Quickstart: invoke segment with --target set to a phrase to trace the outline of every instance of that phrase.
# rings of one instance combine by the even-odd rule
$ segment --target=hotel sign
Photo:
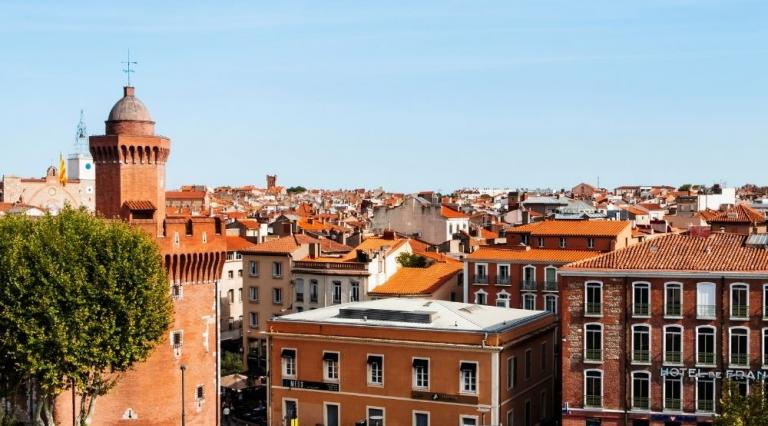
[[[315,390],[329,391],[334,392],[339,392],[339,383],[332,383],[318,382],[299,380],[283,379],[282,383],[283,387],[300,389]]]
[[[691,379],[699,378],[714,379],[742,379],[763,381],[768,380],[768,370],[743,370],[737,369],[715,370],[711,370],[696,368],[675,368],[663,367],[660,371],[660,377],[684,378],[687,377]]]

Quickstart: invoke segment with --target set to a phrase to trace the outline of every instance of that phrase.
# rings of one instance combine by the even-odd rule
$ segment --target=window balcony
[[[523,280],[521,284],[521,290],[525,290],[529,291],[536,290],[536,282],[532,280]]]
[[[668,303],[665,307],[665,315],[670,316],[681,316],[682,314],[682,308],[680,303]]]
[[[715,357],[713,352],[701,352],[697,353],[697,364],[708,365],[714,365],[715,363]]]
[[[510,283],[511,281],[509,276],[497,276],[496,279],[496,284],[499,285],[510,285]]]
[[[633,403],[632,407],[636,409],[641,409],[646,410],[650,408],[650,402],[648,397],[634,397],[632,403],[633,401]]]
[[[597,395],[586,395],[585,398],[585,407],[602,407],[602,397]]]
[[[682,362],[682,352],[678,351],[665,351],[665,356],[664,361],[668,363],[673,363],[678,364]]]
[[[310,295],[310,303],[318,303],[318,296],[317,294],[314,294]]]
[[[601,303],[586,303],[586,307],[585,314],[588,315],[601,315],[602,311],[602,308]]]
[[[602,350],[600,349],[586,349],[585,352],[585,360],[588,361],[595,361],[599,362],[602,361]]]
[[[636,350],[634,351],[633,352],[633,361],[636,362],[650,362],[650,352],[647,350]]]
[[[748,360],[748,355],[744,353],[731,353],[730,356],[730,364],[736,366],[747,366],[749,365]]]
[[[697,305],[697,319],[716,319],[716,305]]]
[[[731,305],[731,318],[748,318],[748,306],[746,305],[741,304],[737,305]]]
[[[476,275],[474,280],[475,284],[488,284],[488,277],[487,275],[483,276]]]
[[[558,291],[558,282],[556,281],[545,281],[544,286],[544,290],[547,291]]]
[[[698,411],[709,412],[713,412],[714,410],[714,400],[698,400],[696,403],[697,409]]]
[[[669,398],[665,398],[664,401],[664,408],[668,410],[674,410],[678,411],[680,410],[682,405],[681,403],[681,399]]]
[[[296,300],[296,302],[303,302],[304,300],[304,294],[302,293],[297,293],[295,294]]]
[[[636,303],[634,304],[633,305],[633,314],[636,316],[648,316],[650,313],[650,308],[648,304],[646,303],[644,304],[640,303]]]

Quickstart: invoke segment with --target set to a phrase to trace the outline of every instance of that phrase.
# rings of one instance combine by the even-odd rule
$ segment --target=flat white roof
[[[418,298],[387,298],[383,299],[342,304],[272,318],[276,322],[312,322],[398,328],[433,329],[467,332],[496,332],[515,327],[552,314],[546,311],[516,309]],[[403,316],[418,316],[425,322],[401,320]],[[391,313],[394,319],[384,319]],[[367,309],[371,314],[365,315]]]

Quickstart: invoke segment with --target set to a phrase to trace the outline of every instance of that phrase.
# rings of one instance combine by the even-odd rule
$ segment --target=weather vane
[[[127,86],[130,87],[131,85],[130,79],[131,75],[131,73],[135,72],[135,70],[131,69],[131,65],[135,65],[139,64],[135,61],[131,61],[130,56],[130,49],[128,49],[128,54],[127,61],[122,61],[121,63],[126,65],[126,68],[122,70],[127,76]]]

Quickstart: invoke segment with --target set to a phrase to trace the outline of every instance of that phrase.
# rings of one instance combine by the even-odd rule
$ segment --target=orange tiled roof
[[[226,236],[227,247],[227,251],[234,252],[240,252],[255,248],[258,245],[249,241],[245,238],[238,236]]]
[[[461,212],[444,205],[442,205],[441,208],[441,215],[446,218],[468,218],[470,217]]]
[[[753,224],[762,223],[766,221],[764,214],[743,203],[723,211],[706,210],[701,212],[702,217],[709,222],[749,223]]]
[[[466,258],[470,260],[497,260],[520,261],[538,261],[566,263],[582,260],[587,258],[596,257],[599,253],[592,251],[570,250],[546,249],[540,249],[532,248],[528,249],[512,248],[506,248],[482,246]]]
[[[371,251],[380,249],[384,246],[389,246],[388,253],[398,248],[403,244],[407,242],[408,240],[400,238],[391,239],[387,239],[380,237],[372,237],[367,239],[353,249],[355,250],[350,252],[344,257],[345,260],[356,259],[357,257],[357,250]]]
[[[299,228],[303,229],[307,231],[322,231],[331,229],[331,225],[327,224],[315,219],[311,221],[305,218],[300,217],[297,224]]]
[[[181,200],[182,199],[187,200],[204,199],[206,193],[203,191],[166,191],[166,199],[169,200],[177,199]]]
[[[151,201],[143,200],[128,200],[123,203],[123,206],[133,211],[137,211],[156,210],[155,206]]]
[[[487,239],[494,239],[498,238],[498,233],[488,230],[484,228],[479,228],[480,230],[480,238]]]
[[[633,206],[628,206],[623,208],[625,210],[632,214],[637,215],[649,215],[649,211],[644,210],[640,208]]]
[[[755,271],[768,272],[768,250],[745,246],[746,235],[723,233],[714,233],[707,237],[701,237],[678,234],[669,234],[643,243],[604,254],[594,258],[565,265],[564,270],[625,270],[678,271],[715,271],[720,272]]]
[[[249,219],[238,219],[237,222],[241,224],[247,229],[251,230],[255,229],[259,229],[260,225],[260,224],[257,220]]]
[[[533,236],[595,236],[614,237],[630,227],[630,222],[626,221],[599,221],[577,220],[545,220],[508,229],[508,232],[515,233],[529,233]]]
[[[369,294],[410,296],[413,295],[428,295],[434,292],[442,285],[461,271],[463,267],[461,263],[442,263],[438,262],[426,268],[416,268],[404,267],[397,271],[389,280],[373,289]]]

